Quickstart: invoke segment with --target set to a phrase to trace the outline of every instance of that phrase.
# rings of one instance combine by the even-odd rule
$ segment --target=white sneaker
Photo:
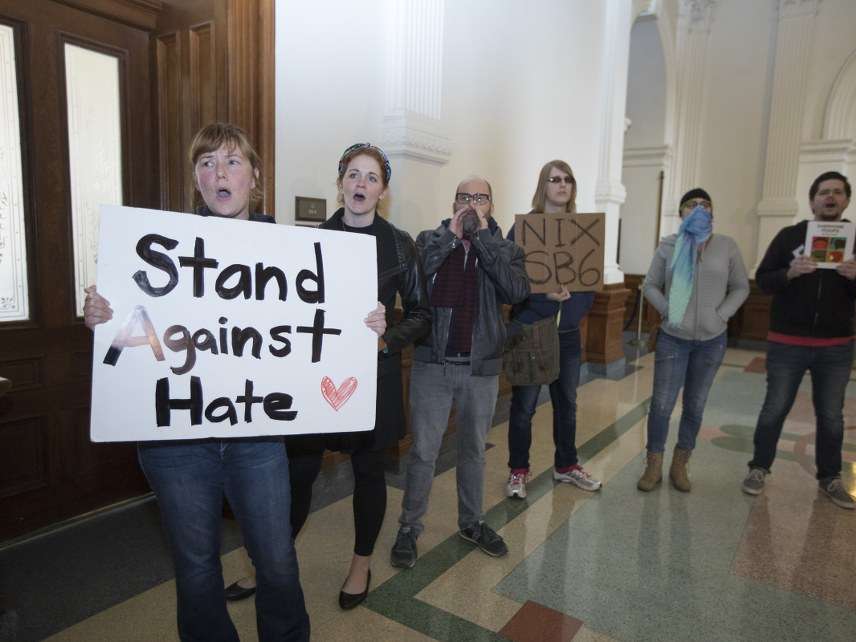
[[[573,484],[582,489],[588,491],[596,491],[600,489],[602,485],[601,481],[593,479],[580,465],[575,465],[563,472],[553,469],[553,479],[560,482]]]
[[[506,496],[510,498],[516,497],[517,498],[522,499],[527,496],[526,483],[529,479],[529,471],[511,471],[506,487]]]

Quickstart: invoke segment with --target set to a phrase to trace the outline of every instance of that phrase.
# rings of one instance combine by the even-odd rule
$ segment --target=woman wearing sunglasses
[[[546,318],[556,318],[559,337],[559,377],[548,386],[553,410],[553,438],[555,447],[553,477],[555,481],[573,484],[586,491],[597,491],[601,486],[601,482],[592,478],[579,463],[575,444],[576,424],[576,390],[579,382],[581,358],[580,323],[593,305],[594,293],[584,292],[570,293],[564,286],[560,291],[547,294],[531,294],[525,302],[513,308],[512,321],[519,324],[531,324]],[[508,435],[510,475],[505,489],[508,497],[525,498],[530,465],[529,457],[532,435],[531,421],[536,409],[541,385],[513,385]],[[542,166],[532,203],[532,213],[560,214],[575,213],[577,186],[571,167],[562,160],[553,160]],[[514,241],[514,226],[509,231],[508,238]]]

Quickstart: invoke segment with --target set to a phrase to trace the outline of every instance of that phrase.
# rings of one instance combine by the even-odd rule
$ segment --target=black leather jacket
[[[505,323],[502,314],[502,304],[512,305],[524,301],[530,294],[529,280],[525,271],[523,251],[516,243],[504,239],[500,229],[493,219],[489,219],[489,228],[479,231],[472,241],[472,247],[477,254],[478,310],[473,330],[470,360],[472,374],[482,376],[498,375],[502,369],[502,358],[506,335]],[[418,235],[416,244],[419,250],[430,294],[436,274],[448,256],[461,242],[449,228],[447,219],[435,230],[424,231]],[[425,362],[444,363],[452,313],[452,308],[433,307],[432,333],[417,342],[414,359]]]
[[[396,265],[378,274],[378,299],[386,308],[387,329],[383,336],[387,351],[379,353],[379,375],[400,364],[400,351],[409,344],[414,342],[429,332],[431,327],[431,312],[428,302],[425,281],[415,245],[409,234],[397,228],[377,214],[375,220],[382,229],[391,232],[398,260]],[[345,211],[341,208],[319,227],[330,230],[344,230],[343,216]],[[403,311],[401,319],[396,323],[395,318],[396,294],[400,295]]]

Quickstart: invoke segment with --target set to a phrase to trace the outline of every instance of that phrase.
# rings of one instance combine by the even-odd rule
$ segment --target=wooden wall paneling
[[[630,294],[623,283],[605,285],[602,291],[596,293],[594,304],[588,316],[586,344],[588,362],[607,365],[624,358],[623,341],[623,329],[626,301]]]
[[[275,53],[274,48],[274,4],[272,0],[233,0],[227,3],[227,43],[228,112],[229,120],[245,129],[263,160],[264,197],[261,210],[274,215],[274,165],[275,157],[274,106]]]
[[[165,210],[182,211],[184,202],[184,175],[182,162],[183,138],[181,108],[181,41],[178,32],[157,36],[155,48],[158,100],[158,129],[160,180],[160,207]]]
[[[0,443],[15,444],[14,448],[0,448],[0,498],[18,495],[48,487],[50,483],[49,476],[48,441],[47,427],[43,417],[28,417],[0,423]]]
[[[259,152],[262,156],[265,180],[264,187],[264,211],[275,216],[275,149],[276,143],[275,130],[275,0],[259,0],[259,19],[261,27],[259,37],[260,46],[259,55]]]
[[[166,4],[158,22],[156,66],[158,79],[158,114],[160,122],[161,198],[163,208],[190,211],[193,189],[186,157],[187,148],[196,130],[212,121],[227,121],[244,128],[262,159],[264,198],[258,209],[274,214],[274,175],[275,149],[274,126],[274,22],[275,1],[271,0],[181,0]],[[182,185],[183,197],[179,202],[176,195],[178,185]]]
[[[149,33],[102,17],[98,11],[80,11],[78,4],[51,0],[34,3],[0,0],[0,14],[21,25],[22,51],[16,58],[18,68],[25,209],[28,223],[28,260],[31,276],[31,321],[0,325],[0,371],[12,376],[13,387],[0,402],[0,540],[17,536],[49,524],[148,491],[137,465],[133,444],[91,444],[88,439],[90,383],[91,334],[75,315],[73,271],[64,52],[64,42],[102,50],[120,56],[120,106],[122,110],[123,194],[127,204],[146,206],[157,202],[157,164],[154,154],[150,44]]]
[[[144,30],[152,30],[155,26],[158,15],[164,3],[160,0],[57,0],[57,1],[75,8]]]
[[[769,328],[770,310],[772,296],[762,292],[754,280],[750,280],[750,294],[741,309],[740,324],[740,338],[761,341],[766,339]]]

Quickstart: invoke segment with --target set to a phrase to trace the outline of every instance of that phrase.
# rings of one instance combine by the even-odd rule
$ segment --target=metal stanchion
[[[638,315],[637,332],[635,339],[631,339],[628,343],[631,345],[636,346],[642,345],[641,335],[642,331],[642,318],[644,307],[644,297],[642,294],[642,283],[640,283],[638,287],[639,293],[638,300],[639,298],[639,304],[637,314]]]

